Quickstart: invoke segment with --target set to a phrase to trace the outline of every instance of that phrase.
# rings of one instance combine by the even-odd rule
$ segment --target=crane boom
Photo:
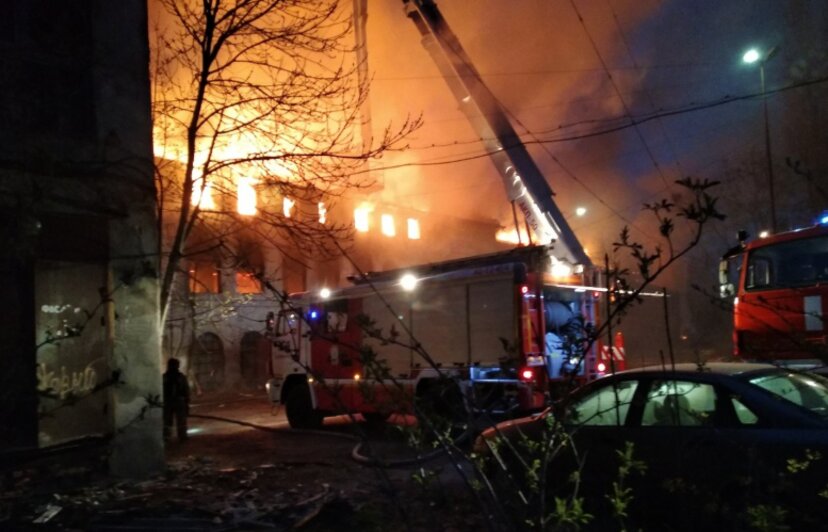
[[[552,256],[571,265],[592,266],[589,258],[552,197],[554,193],[517,134],[502,107],[483,81],[455,35],[446,22],[433,0],[403,0],[408,14],[421,33],[423,45],[429,52],[473,127],[480,136],[491,159],[501,176],[509,199],[521,212],[528,226],[542,244],[554,243]]]

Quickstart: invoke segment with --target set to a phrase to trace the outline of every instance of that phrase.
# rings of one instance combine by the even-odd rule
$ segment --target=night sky
[[[765,156],[761,100],[754,98],[703,108],[729,98],[735,99],[760,93],[759,68],[741,63],[742,54],[750,47],[780,47],[766,68],[768,92],[799,81],[826,76],[826,5],[821,2],[744,1],[652,2],[607,0],[575,3],[583,24],[569,1],[482,1],[473,3],[445,0],[437,3],[487,83],[512,116],[527,142],[574,137],[628,124],[630,119],[703,107],[588,139],[530,145],[533,155],[545,171],[564,212],[583,204],[591,210],[589,216],[572,223],[589,234],[584,244],[596,251],[606,249],[612,239],[600,236],[636,219],[642,203],[664,195],[675,179],[684,175],[722,180],[725,167],[752,155]],[[376,167],[410,163],[407,167],[382,172],[387,188],[398,192],[397,201],[424,208],[450,211],[462,216],[495,218],[508,223],[509,209],[497,175],[486,158],[434,167],[417,167],[417,162],[449,161],[483,155],[474,132],[465,120],[400,6],[392,2],[369,2],[369,58],[374,75],[372,110],[375,127],[405,115],[423,112],[426,125],[417,135],[409,152],[385,158]],[[784,156],[799,154],[792,144],[789,108],[811,98],[807,90],[791,90],[768,97],[775,165],[784,166]],[[471,190],[475,201],[463,201]]]

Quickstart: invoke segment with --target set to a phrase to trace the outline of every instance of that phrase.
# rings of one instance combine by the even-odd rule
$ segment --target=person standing
[[[179,371],[180,361],[175,358],[169,358],[167,365],[167,370],[163,376],[163,407],[164,439],[169,440],[171,433],[174,420],[175,421],[178,440],[183,441],[187,439],[187,417],[189,410],[189,387],[186,376]]]

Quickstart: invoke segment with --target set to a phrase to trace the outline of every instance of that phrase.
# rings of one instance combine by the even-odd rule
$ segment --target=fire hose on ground
[[[352,434],[346,434],[329,431],[302,429],[292,429],[292,433],[339,437],[358,441],[351,453],[351,459],[362,465],[390,468],[405,467],[420,465],[446,454],[449,448],[460,446],[466,443],[475,432],[475,425],[471,422],[461,434],[427,453],[416,457],[390,461],[363,454],[363,449],[366,445],[366,440]],[[280,429],[243,421],[217,416],[202,414],[191,414],[187,417],[230,423],[268,432],[287,433]]]

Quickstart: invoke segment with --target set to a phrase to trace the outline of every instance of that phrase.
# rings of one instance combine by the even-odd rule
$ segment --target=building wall
[[[13,383],[27,415],[2,418],[7,428],[23,436],[12,442],[0,442],[4,449],[55,445],[100,436],[111,442],[109,461],[113,474],[137,477],[157,472],[164,464],[159,411],[150,407],[147,398],[160,393],[160,332],[158,324],[158,244],[153,177],[145,1],[56,1],[4,2],[3,30],[0,34],[0,68],[5,74],[0,89],[0,205],[13,224],[4,225],[1,263],[23,282],[14,297],[27,303],[12,309],[16,322],[24,325],[17,334],[4,337],[3,349],[15,363],[5,374],[7,381],[19,374],[27,377]],[[4,410],[14,402],[0,396]]]
[[[262,261],[260,269],[272,288],[263,287],[261,293],[244,294],[237,291],[238,257],[239,241],[249,246],[251,236],[264,234],[267,223],[252,217],[246,236],[232,229],[234,219],[206,214],[204,218],[225,228],[225,233],[213,227],[213,234],[223,234],[221,241],[223,251],[190,258],[190,278],[179,276],[164,333],[164,356],[182,359],[182,369],[188,376],[195,395],[207,395],[241,389],[262,389],[270,374],[269,362],[271,346],[265,337],[268,313],[278,313],[280,295],[291,292],[348,286],[350,277],[365,272],[400,268],[503,250],[509,246],[495,241],[495,235],[500,226],[494,222],[464,220],[443,216],[435,216],[374,201],[368,231],[353,232],[352,237],[339,242],[344,251],[326,259],[295,248],[280,248],[262,238],[254,241]],[[353,208],[357,203],[341,202],[329,215],[328,224],[354,224]],[[217,249],[218,240],[211,240],[205,235],[208,231],[196,229],[190,237],[194,249]],[[392,214],[396,223],[396,236],[382,234],[379,221],[382,214]],[[417,218],[420,223],[420,238],[408,239],[406,225],[407,218]],[[204,272],[205,264],[211,263],[213,271]]]

